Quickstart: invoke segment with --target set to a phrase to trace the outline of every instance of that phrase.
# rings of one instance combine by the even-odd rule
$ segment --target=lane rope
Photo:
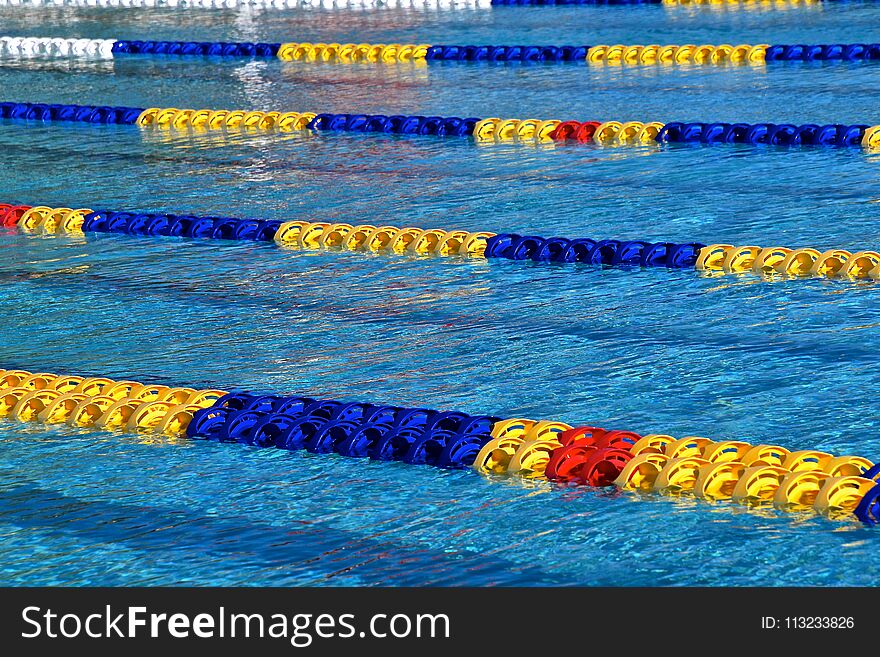
[[[819,250],[807,247],[796,249],[785,247],[736,246],[728,244],[679,243],[632,240],[552,237],[437,228],[295,220],[286,221],[156,213],[126,212],[80,208],[0,204],[0,227],[18,227],[22,232],[45,235],[60,234],[117,233],[135,236],[163,236],[269,242],[286,249],[356,251],[397,255],[483,258],[568,264],[581,263],[596,266],[631,269],[643,267],[665,267],[671,269],[693,269],[707,276],[730,275],[756,275],[766,280],[783,279],[823,278],[854,281],[880,281],[880,252],[868,250],[853,252],[842,249]]]
[[[313,62],[358,62],[391,63],[419,61],[432,62],[534,62],[553,63],[580,62],[590,65],[762,65],[768,62],[799,61],[849,61],[880,60],[880,44],[800,44],[790,45],[752,44],[614,45],[531,45],[458,45],[287,42],[279,43],[126,40],[1,36],[0,41],[0,57],[72,57],[109,58],[119,55],[159,55],[278,58],[284,61]]]
[[[505,476],[548,480],[564,485],[613,488],[647,494],[682,496],[749,507],[817,513],[834,520],[857,519],[870,526],[880,523],[880,466],[861,456],[836,456],[820,450],[789,450],[783,446],[691,436],[679,438],[663,434],[642,435],[629,431],[570,425],[559,421],[466,414],[460,412],[274,394],[262,394],[148,384],[135,381],[0,369],[0,418],[105,431],[156,434],[281,449],[455,469],[470,468],[491,477]]]
[[[632,146],[669,143],[741,144],[785,146],[822,146],[880,148],[880,125],[808,124],[683,123],[596,121],[563,121],[556,119],[468,118],[415,115],[382,115],[299,112],[126,107],[0,102],[0,118],[29,123],[58,121],[115,124],[174,130],[214,130],[247,129],[277,131],[309,130],[315,132],[375,132],[405,135],[473,137],[477,142],[544,143],[562,142],[613,146]]]

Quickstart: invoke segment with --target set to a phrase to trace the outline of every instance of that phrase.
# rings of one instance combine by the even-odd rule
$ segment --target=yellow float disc
[[[93,211],[89,209],[83,209],[81,210],[75,210],[65,215],[60,224],[60,228],[63,232],[74,233],[81,233],[81,227],[85,219],[85,215]]]
[[[390,247],[397,235],[401,229],[393,226],[381,226],[373,230],[367,237],[365,241],[366,246],[370,251],[377,252],[384,250]]]
[[[876,481],[856,476],[837,476],[826,479],[815,499],[813,505],[814,511],[833,518],[851,515],[862,499],[877,483]]]
[[[782,467],[774,465],[754,465],[746,468],[740,477],[732,493],[732,500],[737,503],[753,506],[766,505],[772,501],[783,480],[790,472]]]
[[[425,231],[421,229],[412,227],[400,229],[391,245],[393,253],[402,254],[411,249],[415,242]]]
[[[674,63],[679,64],[683,64],[692,63],[694,54],[698,46],[691,44],[687,44],[678,47],[674,52],[673,59],[674,57]]]
[[[664,126],[664,124],[657,122],[651,122],[644,125],[644,127],[633,141],[633,143],[648,144],[656,144],[656,138],[657,136]]]
[[[751,450],[753,446],[747,442],[739,441],[721,441],[707,446],[704,448],[702,456],[712,463],[722,463],[734,461],[741,461],[744,456]]]
[[[755,257],[752,268],[753,273],[766,275],[777,271],[785,259],[793,250],[783,247],[768,247],[761,250],[759,254]]]
[[[31,392],[20,397],[17,403],[13,408],[11,412],[11,416],[20,421],[30,421],[38,419],[38,415],[50,404],[63,394],[55,390],[47,389],[39,389]]]
[[[615,143],[618,134],[622,128],[622,124],[616,121],[604,122],[596,128],[592,139],[594,143],[605,145],[611,145]]]
[[[160,397],[159,401],[164,401],[178,405],[180,404],[184,404],[197,392],[191,388],[170,388]]]
[[[560,120],[552,119],[550,120],[546,120],[539,122],[534,134],[534,138],[537,142],[544,143],[551,143],[555,140],[550,136],[561,122]]]
[[[227,394],[225,391],[212,389],[208,389],[204,390],[199,390],[194,393],[186,403],[189,405],[194,405],[203,408],[210,407],[218,400]]]
[[[742,246],[728,249],[722,264],[722,268],[725,272],[732,273],[738,273],[750,271],[757,257],[762,251],[761,247],[755,246]]]
[[[437,248],[437,253],[442,256],[447,256],[458,255],[465,242],[468,238],[470,234],[466,231],[460,230],[454,230],[446,233],[441,239]]]
[[[866,279],[870,278],[870,272],[880,264],[880,253],[873,251],[859,251],[848,258],[845,269],[845,275],[852,279]]]
[[[731,44],[722,44],[715,47],[713,51],[711,52],[709,61],[713,64],[723,64],[729,62],[734,48]]]
[[[343,246],[347,249],[352,251],[362,249],[365,245],[368,237],[376,228],[376,226],[367,224],[355,225],[349,233],[346,238]]]
[[[789,450],[783,447],[774,445],[759,444],[753,447],[744,454],[740,460],[747,465],[762,465],[779,466],[781,467],[790,454]]]
[[[641,51],[640,50],[638,63],[645,65],[652,65],[657,63],[661,47],[659,44],[646,45]]]
[[[154,125],[156,122],[156,116],[162,108],[154,108],[156,107],[146,109],[140,114],[136,120],[136,125],[143,126]]]
[[[852,255],[849,251],[837,249],[831,249],[821,254],[812,265],[811,272],[812,274],[831,278],[837,276],[839,272],[846,272],[846,264],[848,260]]]
[[[618,143],[627,145],[636,143],[640,143],[640,136],[645,127],[645,124],[638,122],[627,122],[622,124],[616,136],[617,141]]]
[[[140,404],[137,408],[131,415],[126,424],[126,430],[130,431],[143,430],[152,431],[160,426],[166,415],[175,406],[167,402],[151,401]]]
[[[553,451],[562,446],[557,440],[540,439],[536,440],[523,442],[511,458],[507,466],[507,473],[512,474],[517,474],[524,477],[544,477],[544,473]]]
[[[294,112],[285,112],[280,114],[276,121],[275,125],[278,130],[285,131],[291,131],[297,129],[295,126],[300,118],[300,113]]]
[[[556,421],[542,420],[535,423],[528,428],[524,436],[524,441],[547,440],[555,440],[559,434],[572,428],[569,424]]]
[[[398,54],[401,48],[400,44],[389,44],[382,48],[379,56],[381,61],[387,63],[395,63],[398,59]]]
[[[481,472],[495,474],[505,474],[512,458],[523,442],[520,438],[509,436],[502,436],[491,440],[486,443],[478,454],[472,467]]]
[[[749,54],[752,49],[750,45],[741,44],[733,47],[729,54],[729,61],[732,63],[744,63],[749,61]]]
[[[748,53],[747,61],[752,64],[765,64],[766,55],[766,51],[769,46],[768,44],[760,44],[751,48]]]
[[[496,117],[484,119],[476,123],[472,134],[475,138],[481,141],[494,141],[495,137],[494,136],[496,124],[502,120]]]
[[[196,111],[188,108],[183,110],[180,110],[176,113],[168,124],[170,127],[177,128],[182,128],[188,126],[191,115]]]
[[[633,457],[624,467],[615,482],[616,486],[625,490],[648,491],[653,490],[657,477],[669,459],[663,454],[651,452],[644,452]]]
[[[108,396],[100,395],[88,397],[77,405],[70,414],[68,421],[70,425],[83,428],[90,427],[100,418],[107,409],[118,401]]]
[[[410,248],[411,252],[421,255],[427,255],[434,254],[447,231],[440,229],[425,230],[412,244]]]
[[[116,382],[106,377],[91,377],[83,380],[74,390],[76,392],[80,392],[92,396],[96,396],[101,394],[105,387],[112,385]]]
[[[241,125],[245,115],[245,112],[241,110],[234,110],[228,112],[224,118],[223,122],[223,126],[227,128],[239,128]]]
[[[53,208],[42,206],[36,206],[29,209],[23,213],[17,224],[20,229],[27,232],[33,232],[43,223],[46,214],[51,213]]]
[[[621,44],[615,44],[607,47],[604,53],[604,62],[610,64],[620,64],[626,47]]]
[[[71,414],[82,401],[88,399],[87,395],[80,393],[67,392],[62,394],[49,404],[38,414],[37,419],[41,422],[49,424],[66,423],[69,419]]]
[[[491,434],[492,438],[503,438],[507,437],[514,438],[521,440],[525,437],[526,432],[537,423],[533,420],[522,418],[512,418],[504,420],[500,420],[493,425]]]
[[[707,438],[695,436],[684,437],[669,443],[666,447],[665,454],[672,459],[701,456],[706,448],[715,444],[714,441]]]
[[[15,387],[7,388],[0,392],[0,417],[4,417],[10,414],[16,406],[22,397],[29,394],[34,391],[23,388]]]
[[[185,436],[187,428],[192,419],[194,412],[201,408],[193,405],[180,404],[172,407],[166,414],[156,431],[161,434],[176,437],[181,437]]]
[[[6,370],[0,378],[0,390],[18,387],[20,383],[32,375],[31,372],[20,370]]]
[[[221,129],[224,125],[226,118],[229,113],[229,110],[217,110],[211,112],[205,124],[206,127],[210,129]]]
[[[730,249],[734,249],[733,245],[727,244],[713,244],[701,248],[695,265],[695,269],[700,270],[721,270],[728,251]]]
[[[299,234],[299,245],[304,248],[311,249],[316,249],[322,247],[322,239],[325,232],[330,228],[331,224],[324,222],[310,223],[304,226]]]
[[[207,125],[212,112],[211,110],[205,109],[200,109],[192,112],[189,118],[191,127],[199,128]]]
[[[251,111],[244,114],[241,125],[245,128],[258,128],[263,120],[266,116],[265,112],[255,111]]]
[[[805,510],[812,507],[828,475],[819,471],[798,471],[786,475],[773,497],[774,506],[783,510]]]
[[[476,232],[474,233],[469,233],[467,238],[463,242],[459,252],[460,255],[464,255],[472,257],[484,257],[487,240],[496,234],[488,232]]]
[[[823,467],[823,471],[833,477],[840,476],[853,476],[860,477],[875,464],[866,458],[855,456],[840,456],[831,458]]]
[[[275,234],[274,239],[275,243],[281,246],[290,247],[299,246],[299,237],[304,227],[309,226],[308,222],[300,221],[289,221],[281,224]]]
[[[813,471],[822,471],[833,457],[827,453],[815,450],[800,450],[789,453],[781,466],[794,472]]]
[[[653,490],[666,495],[675,495],[692,491],[696,484],[700,468],[705,465],[709,465],[708,461],[699,457],[694,456],[682,458],[670,458],[664,465],[654,482]]]
[[[880,148],[880,124],[875,126],[872,126],[866,129],[862,139],[861,144],[864,148]]]
[[[593,64],[603,62],[608,46],[604,45],[592,46],[587,50],[586,61]]]
[[[659,64],[672,64],[676,63],[675,56],[678,46],[674,45],[661,46],[658,51],[657,60]]]
[[[733,461],[711,463],[700,467],[694,489],[694,495],[699,498],[710,500],[717,500],[730,499],[739,480],[746,468],[741,462]]]
[[[621,57],[622,62],[629,65],[635,65],[640,63],[640,55],[645,46],[640,45],[632,45],[624,47]]]
[[[52,383],[52,388],[60,392],[65,393],[72,392],[84,379],[80,376],[58,376]]]
[[[159,126],[168,126],[173,121],[180,111],[178,108],[161,108],[155,115],[155,124]]]
[[[669,435],[651,434],[644,436],[639,440],[630,448],[630,452],[634,455],[639,455],[649,453],[665,454],[667,447],[677,439]]]
[[[125,399],[127,398],[143,388],[143,384],[133,381],[122,381],[106,387],[101,393],[119,400]]]
[[[325,248],[335,248],[343,246],[346,238],[353,228],[352,224],[342,223],[337,223],[329,226],[322,234],[321,245]]]
[[[111,406],[94,422],[94,426],[109,430],[118,429],[122,429],[126,427],[129,419],[136,409],[140,406],[142,402],[126,399],[122,399]]]
[[[58,378],[57,375],[49,373],[34,373],[22,379],[18,385],[18,387],[22,387],[31,390],[41,390],[47,388],[52,388],[54,381]]]
[[[157,401],[170,389],[168,386],[160,385],[144,385],[140,389],[133,391],[129,399],[133,400],[137,400],[145,402],[150,402]]]

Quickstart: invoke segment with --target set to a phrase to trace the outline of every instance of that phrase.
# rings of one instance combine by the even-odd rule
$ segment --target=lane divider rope
[[[622,5],[661,5],[667,7],[698,5],[723,5],[748,7],[780,5],[784,6],[813,5],[830,0],[0,0],[0,6],[66,6],[89,7],[164,7],[225,9],[230,8],[269,8],[278,9],[301,8],[366,9],[397,8],[454,9],[482,9],[494,6]]]
[[[427,9],[480,9],[489,8],[494,4],[493,0],[0,0],[0,6],[58,6],[139,8],[226,9],[252,8],[259,9],[321,8],[319,9],[369,9],[400,8]],[[618,4],[620,0],[610,0],[609,4]],[[599,2],[591,2],[586,4],[596,4]]]
[[[833,61],[880,60],[880,44],[797,44],[793,45],[745,44],[624,45],[562,46],[452,45],[288,42],[282,43],[218,42],[88,39],[1,36],[0,41],[0,56],[29,57],[76,57],[111,58],[117,55],[164,55],[278,58],[285,61],[320,62],[379,62],[384,63],[418,61],[435,62],[463,61],[470,62],[583,62],[590,65],[661,65],[684,64],[700,65],[759,64],[781,61]]]
[[[710,276],[730,274],[751,274],[765,278],[828,278],[855,281],[880,280],[880,252],[867,250],[855,252],[839,249],[821,251],[811,248],[768,247],[721,244],[654,242],[638,240],[545,237],[517,234],[365,224],[248,219],[155,213],[124,212],[78,208],[0,204],[0,226],[17,228],[26,233],[49,234],[119,233],[135,236],[169,236],[271,242],[283,248],[313,250],[318,249],[358,251],[413,256],[452,256],[558,263],[583,263],[596,266],[633,268],[644,267],[664,267],[672,269],[694,269]]]
[[[560,484],[616,488],[646,494],[694,497],[705,501],[726,502],[753,508],[771,507],[783,511],[814,512],[836,520],[855,518],[870,526],[880,523],[880,466],[861,456],[837,456],[818,450],[791,451],[781,446],[692,436],[646,435],[591,426],[572,426],[559,421],[515,418],[337,400],[144,384],[136,381],[0,369],[0,416],[18,421],[69,425],[76,428],[166,435],[289,450],[457,469],[470,468],[486,475],[550,480]]]
[[[735,143],[783,146],[824,146],[880,148],[880,125],[809,124],[681,123],[597,121],[571,121],[531,119],[470,118],[412,115],[380,115],[266,111],[126,107],[0,102],[0,119],[30,122],[54,121],[136,125],[144,128],[217,130],[242,129],[285,131],[302,130],[321,131],[376,132],[407,135],[470,136],[480,142],[585,143],[603,146],[620,146],[662,143]]]

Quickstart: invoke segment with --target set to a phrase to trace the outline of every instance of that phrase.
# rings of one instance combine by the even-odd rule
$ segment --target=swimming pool
[[[827,280],[765,281],[751,277],[711,278],[669,269],[626,270],[503,261],[395,258],[379,255],[281,250],[255,243],[100,235],[49,238],[10,231],[1,237],[2,366],[102,375],[171,384],[275,391],[620,427],[636,431],[740,439],[873,457],[877,449],[872,389],[877,380],[876,284]],[[645,585],[876,585],[876,530],[808,515],[759,512],[687,499],[640,496],[324,455],[1,422],[3,582],[8,584]],[[877,155],[857,149],[783,149],[743,145],[604,148],[563,144],[476,144],[470,140],[349,133],[181,133],[129,127],[0,123],[5,201],[245,217],[371,222],[555,235],[868,249],[874,247]],[[873,120],[876,62],[778,63],[764,67],[588,68],[571,65],[317,65],[297,62],[130,57],[104,62],[26,59],[1,60],[4,100],[149,106],[281,108],[477,116],[857,123]],[[0,8],[5,33],[117,38],[149,38],[189,40],[544,43],[861,42],[880,40],[876,7],[868,3],[829,3],[792,8],[522,7],[444,11],[381,9],[360,11],[53,8]]]

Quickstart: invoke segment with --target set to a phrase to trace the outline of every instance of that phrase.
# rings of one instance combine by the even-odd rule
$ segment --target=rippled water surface
[[[283,251],[272,245],[121,236],[43,237],[0,232],[0,367],[96,374],[185,385],[232,387],[556,419],[648,432],[767,442],[879,458],[875,391],[880,383],[880,287],[819,280],[768,283],[747,277],[707,278],[689,272]],[[228,445],[113,435],[0,422],[0,584],[535,585],[852,585],[880,583],[878,531],[808,516],[743,511],[729,506],[551,486],[428,468]],[[329,219],[586,237],[878,249],[878,157],[854,149],[786,149],[741,146],[604,149],[584,146],[477,145],[469,140],[346,134],[172,134],[109,126],[0,124],[1,202],[291,219]],[[166,106],[596,119],[880,123],[876,107],[880,63],[773,64],[765,67],[591,68],[575,65],[348,65],[131,57],[107,62],[0,60],[1,100]],[[0,8],[3,34],[125,38],[460,43],[812,43],[880,41],[880,9],[871,3],[829,3],[799,8],[515,7],[476,11],[262,11]]]

